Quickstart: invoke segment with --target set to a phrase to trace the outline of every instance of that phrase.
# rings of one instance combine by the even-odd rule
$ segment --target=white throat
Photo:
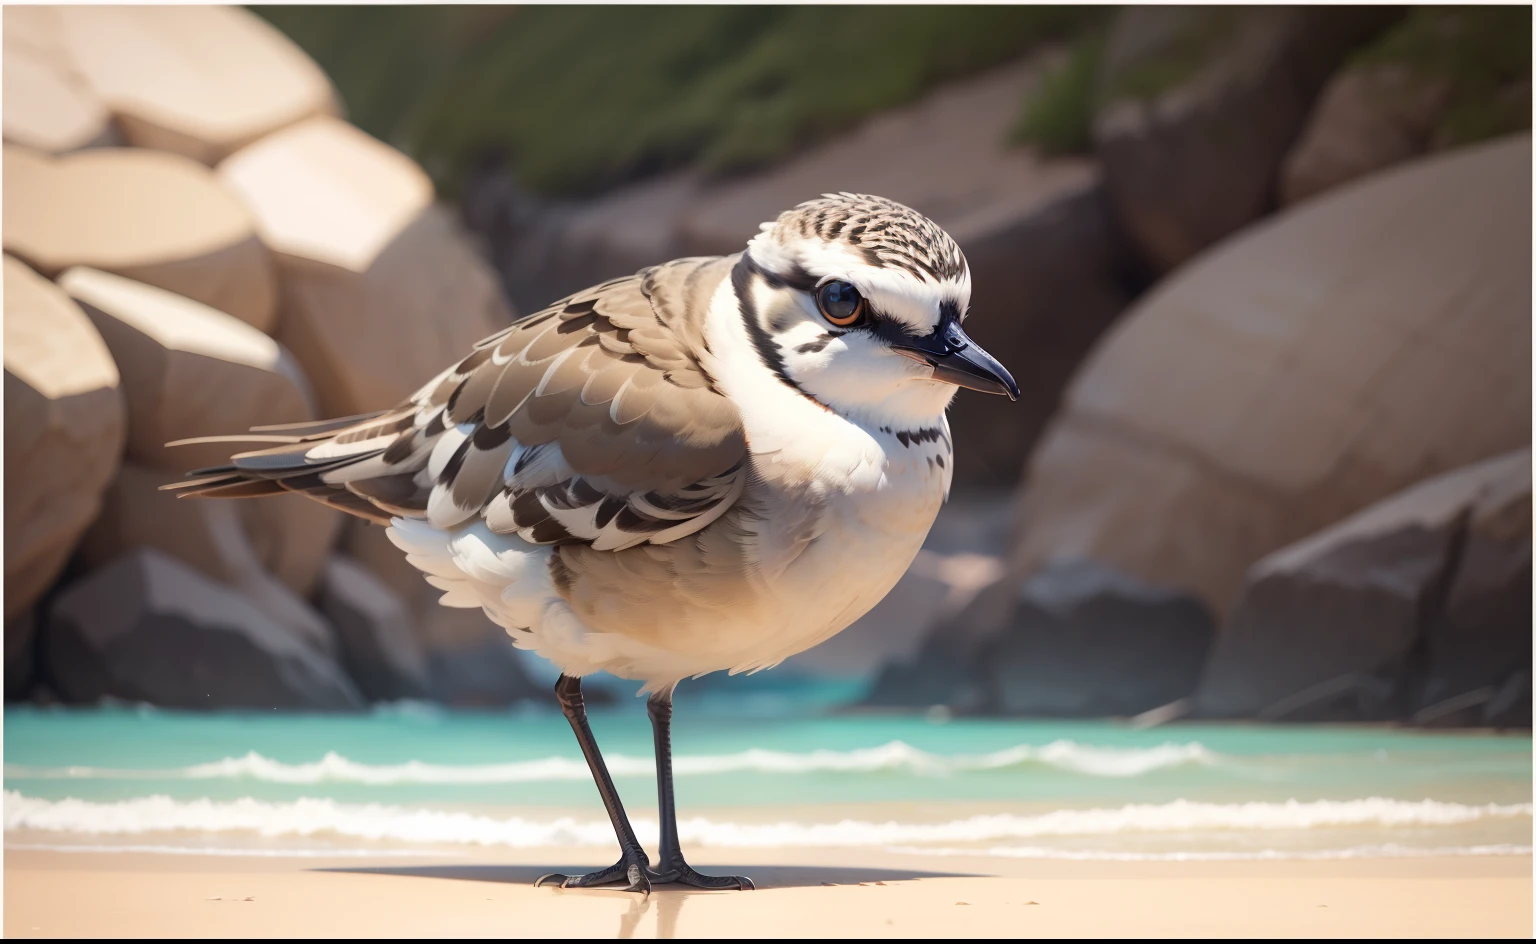
[[[743,323],[740,305],[731,280],[726,278],[714,294],[705,323],[707,370],[740,411],[750,450],[761,474],[792,486],[820,483],[839,491],[869,491],[892,487],[894,477],[933,479],[947,496],[953,467],[950,457],[949,427],[943,410],[950,397],[922,398],[920,411],[884,410],[878,405],[843,414],[790,384],[764,364]],[[930,431],[920,442],[912,436],[920,431]],[[754,291],[768,291],[754,282]]]

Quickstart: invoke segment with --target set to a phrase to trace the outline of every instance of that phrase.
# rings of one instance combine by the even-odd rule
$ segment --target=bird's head
[[[878,197],[841,192],[803,203],[763,225],[732,274],[748,335],[764,363],[787,383],[839,413],[919,422],[942,414],[959,386],[1018,399],[1018,388],[1006,369],[967,337],[962,327],[969,305],[971,286],[967,262],[953,239],[932,221],[903,205]]]

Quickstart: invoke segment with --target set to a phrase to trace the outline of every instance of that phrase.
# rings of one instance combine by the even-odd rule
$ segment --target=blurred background
[[[797,770],[808,796],[1093,797],[1105,777],[1175,777],[1112,798],[1204,796],[1528,800],[1531,710],[1531,16],[1530,7],[10,7],[4,8],[5,654],[7,828],[62,798],[310,796],[294,784],[340,783],[328,797],[418,801],[415,787],[536,782],[558,803],[565,775],[443,773],[436,767],[577,756],[550,707],[553,669],[521,653],[477,611],[446,609],[380,530],[295,496],[242,503],[173,501],[156,487],[223,458],[219,447],[163,448],[168,440],[389,407],[496,328],[585,286],[679,256],[738,252],[760,223],[825,190],[875,192],[925,212],[958,239],[974,274],[971,333],[1019,379],[1018,404],[962,391],[951,414],[957,452],[954,493],[912,569],[878,608],[832,641],[753,678],[708,677],[679,690],[679,754],[691,724],[710,798],[800,795],[763,772]],[[1239,791],[1228,755],[1336,778]],[[1228,721],[1389,723],[1368,735],[1324,728],[1303,750],[1293,730],[1221,726]],[[609,723],[646,773],[644,714],[625,697]],[[1423,727],[1514,730],[1513,738],[1460,741],[1410,733]],[[942,785],[870,787],[882,775],[943,770]],[[810,744],[842,760],[741,760]],[[593,680],[599,698],[627,696],[633,684]],[[1430,790],[1454,769],[1478,780]],[[1379,763],[1402,743],[1411,767]],[[1530,804],[1512,815],[1529,843]]]

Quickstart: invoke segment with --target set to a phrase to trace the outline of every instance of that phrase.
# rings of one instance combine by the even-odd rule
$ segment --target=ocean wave
[[[1214,804],[1181,800],[1163,804],[1136,804],[1115,808],[1067,809],[1032,815],[983,815],[939,823],[876,822],[848,820],[832,823],[732,823],[696,817],[679,821],[679,832],[687,843],[717,847],[882,847],[1137,834],[1306,830],[1335,827],[1432,827],[1532,817],[1532,804],[1459,804],[1431,800],[1407,801],[1375,797],[1343,801]],[[4,827],[7,832],[25,830],[99,836],[188,831],[208,833],[243,832],[268,837],[331,835],[365,840],[517,847],[609,845],[612,841],[611,826],[602,820],[502,818],[467,812],[372,804],[342,804],[325,798],[272,803],[246,798],[231,801],[179,800],[157,796],[110,802],[42,799],[4,791]],[[644,841],[654,841],[658,830],[655,821],[635,820],[634,827]]]
[[[821,750],[801,753],[754,749],[722,755],[684,755],[673,758],[675,777],[738,773],[798,774],[824,772],[863,774],[901,772],[930,776],[1042,766],[1095,777],[1126,778],[1183,766],[1214,766],[1224,759],[1198,743],[1170,743],[1144,748],[1098,747],[1061,739],[1043,746],[1021,745],[979,755],[942,755],[925,752],[901,741],[847,751]],[[169,769],[118,769],[84,766],[48,767],[5,765],[6,779],[198,780],[243,779],[283,784],[356,783],[372,785],[419,784],[494,784],[586,780],[591,778],[584,760],[562,757],[482,765],[442,765],[414,761],[398,764],[365,764],[330,751],[317,761],[289,764],[252,752],[243,756]],[[616,754],[606,757],[610,773],[616,777],[652,777],[655,773],[652,758]]]

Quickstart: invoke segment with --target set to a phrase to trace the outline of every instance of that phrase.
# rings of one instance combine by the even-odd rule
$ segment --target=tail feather
[[[355,426],[359,426],[379,417],[387,415],[392,411],[378,411],[374,412],[326,420],[256,426],[251,428],[252,433],[286,433],[302,437],[317,438],[329,433]]]
[[[191,470],[186,479],[161,487],[179,497],[240,498],[289,493],[298,493],[351,514],[387,524],[393,515],[339,481],[328,481],[326,474],[381,456],[397,438],[414,434],[414,404],[408,404],[399,409],[330,420],[253,428],[250,434],[201,437],[174,442],[167,445],[221,442],[267,444],[262,448],[232,454],[230,464]]]

